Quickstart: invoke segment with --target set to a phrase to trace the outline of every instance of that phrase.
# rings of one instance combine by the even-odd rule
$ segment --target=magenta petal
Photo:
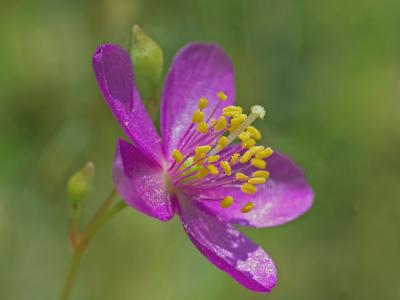
[[[116,155],[113,168],[113,177],[114,183],[118,192],[126,203],[132,207],[147,215],[154,217],[163,221],[167,221],[173,217],[173,210],[171,202],[171,196],[167,191],[164,179],[165,173],[158,164],[148,157],[138,148],[119,138],[116,147]]]
[[[174,148],[176,148],[182,135],[191,122],[192,114],[197,108],[197,102],[202,97],[206,97],[209,102],[209,106],[204,111],[207,117],[218,102],[217,93],[222,90],[228,97],[227,101],[223,103],[223,106],[233,104],[235,96],[233,67],[229,59],[223,51],[218,46],[211,44],[194,43],[188,45],[179,51],[175,58],[170,68],[165,81],[161,105],[161,129],[163,141],[163,147],[165,155],[169,156]],[[221,109],[218,109],[217,114],[220,114]]]
[[[313,193],[302,171],[291,160],[280,154],[276,153],[267,159],[267,169],[270,173],[270,178],[266,184],[257,186],[258,190],[256,194],[251,196],[241,192],[239,188],[232,188],[220,189],[206,192],[207,196],[216,200],[221,199],[226,195],[230,195],[234,197],[235,203],[229,208],[222,209],[217,201],[203,201],[201,205],[218,215],[222,220],[232,223],[247,226],[261,227],[276,226],[290,221],[298,217],[307,211],[311,207],[313,199]],[[252,201],[255,205],[254,209],[247,213],[243,213],[239,210],[248,201]]]
[[[230,225],[222,222],[212,215],[211,216],[194,205],[193,200],[180,196],[178,206],[180,217],[185,230],[194,244],[207,259],[219,268],[224,271],[241,284],[247,288],[259,292],[269,292],[275,285],[277,280],[276,269],[273,261],[263,249],[254,243]]]
[[[163,157],[161,147],[161,140],[140,98],[140,96],[134,84],[134,78],[133,67],[129,55],[121,46],[106,44],[98,47],[93,57],[93,65],[98,83],[107,104],[127,136],[141,151],[149,153],[154,159],[160,162]]]

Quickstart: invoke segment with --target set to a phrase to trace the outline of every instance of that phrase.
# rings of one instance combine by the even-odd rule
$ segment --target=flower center
[[[171,154],[173,161],[169,166],[168,173],[174,187],[189,189],[194,191],[199,190],[229,187],[239,187],[243,193],[253,195],[257,192],[257,185],[264,184],[269,177],[269,172],[265,170],[267,165],[266,160],[273,152],[272,148],[256,145],[261,138],[260,131],[251,125],[258,118],[263,119],[265,115],[265,108],[257,105],[252,107],[250,115],[243,114],[243,109],[239,106],[225,106],[222,110],[222,115],[216,118],[216,113],[227,97],[223,92],[219,92],[217,96],[219,100],[209,115],[205,116],[204,110],[208,105],[207,99],[203,97],[198,102],[197,108],[192,115],[192,122],[188,127],[176,149]],[[221,208],[226,208],[232,205],[235,200],[231,195],[227,195],[219,200]],[[249,212],[254,208],[254,203],[249,200],[241,209],[242,214]],[[236,144],[229,147],[235,140],[240,140],[240,144]]]

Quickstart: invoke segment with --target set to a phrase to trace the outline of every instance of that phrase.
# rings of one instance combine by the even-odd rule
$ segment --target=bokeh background
[[[205,260],[186,237],[177,219],[164,224],[127,208],[97,235],[83,259],[72,299],[396,299],[400,299],[399,253],[400,197],[400,2],[392,0],[327,1],[255,0],[250,1],[218,0],[192,1],[166,0],[38,1],[2,1],[0,18],[0,299],[57,299],[69,258],[66,236],[68,212],[65,185],[68,176],[89,159],[95,162],[97,169],[93,191],[86,203],[84,218],[88,217],[112,187],[110,175],[115,141],[121,132],[102,100],[91,68],[91,56],[97,45],[103,42],[112,42],[127,46],[131,24],[137,23],[162,46],[168,65],[176,51],[190,40],[218,42],[232,58],[236,72],[238,101],[247,107],[259,102],[268,108],[268,120],[260,125],[264,132],[264,142],[289,155],[304,169],[315,192],[315,203],[311,211],[296,221],[277,228],[243,229],[246,234],[263,246],[275,260],[279,271],[279,283],[270,295],[255,294],[244,289]]]

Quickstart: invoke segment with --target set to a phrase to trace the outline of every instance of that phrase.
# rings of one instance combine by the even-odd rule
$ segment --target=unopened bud
[[[136,83],[145,100],[149,96],[155,96],[154,93],[157,93],[158,86],[159,86],[163,69],[164,59],[162,50],[154,40],[153,40],[145,33],[141,29],[137,24],[132,27],[129,49],[130,56],[134,66]]]
[[[87,162],[84,167],[79,170],[69,178],[67,186],[68,191],[68,195],[71,206],[71,212],[74,216],[80,213],[80,206],[82,199],[86,198],[92,187],[92,183],[95,169],[93,162]]]

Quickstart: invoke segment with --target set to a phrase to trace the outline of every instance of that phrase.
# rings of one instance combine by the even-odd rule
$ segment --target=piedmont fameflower
[[[176,213],[190,239],[205,257],[244,286],[257,292],[268,292],[275,286],[277,278],[275,265],[269,255],[260,247],[240,233],[233,225],[260,227],[276,226],[295,219],[310,208],[314,196],[301,170],[287,158],[266,146],[258,145],[262,135],[255,125],[256,121],[264,119],[265,109],[257,104],[247,112],[235,104],[233,69],[230,60],[218,46],[210,44],[194,43],[186,46],[177,54],[167,75],[161,99],[161,139],[147,114],[134,83],[133,67],[127,52],[117,45],[100,45],[93,57],[93,64],[99,86],[108,105],[131,143],[118,138],[113,172],[113,180],[118,192],[127,204],[145,214],[163,221],[169,221]]]

